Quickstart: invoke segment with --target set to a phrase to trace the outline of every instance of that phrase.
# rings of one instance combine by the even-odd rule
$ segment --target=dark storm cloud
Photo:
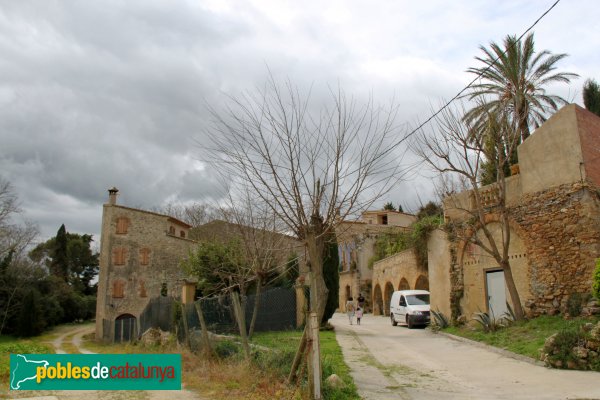
[[[320,105],[339,84],[348,94],[385,103],[393,94],[400,108],[399,125],[423,120],[440,98],[449,98],[469,80],[464,71],[471,63],[479,45],[522,30],[537,17],[545,6],[538,2],[511,1],[501,2],[407,2],[383,1],[376,5],[357,1],[328,2],[192,1],[139,1],[88,2],[24,1],[0,2],[0,175],[14,184],[28,219],[39,222],[44,237],[54,234],[63,221],[71,231],[99,232],[102,203],[107,199],[106,189],[116,185],[121,191],[120,204],[150,208],[168,202],[217,201],[223,189],[217,174],[198,160],[210,118],[207,105],[219,110],[226,96],[262,87],[269,71],[279,80],[288,78],[304,92],[311,91],[315,104]],[[548,16],[536,35],[540,47],[572,54],[564,65],[585,77],[597,70],[598,57],[588,50],[598,44],[597,22],[583,10],[596,4],[583,2],[566,6]],[[428,181],[411,184],[402,183],[389,196],[391,201],[415,208],[429,189]]]

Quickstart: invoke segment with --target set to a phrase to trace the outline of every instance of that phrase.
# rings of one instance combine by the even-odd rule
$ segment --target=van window
[[[399,301],[399,305],[402,306],[406,306],[406,302],[404,296],[401,296]]]
[[[417,294],[415,295],[408,295],[407,298],[408,304],[413,305],[429,305],[430,303],[430,295],[428,294]]]

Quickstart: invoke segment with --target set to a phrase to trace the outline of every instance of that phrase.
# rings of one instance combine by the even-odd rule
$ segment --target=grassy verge
[[[467,325],[459,327],[450,327],[443,330],[444,332],[481,342],[526,356],[536,359],[540,358],[540,350],[543,346],[546,339],[553,334],[562,330],[578,327],[588,322],[597,323],[599,319],[595,318],[591,319],[577,318],[569,320],[565,320],[560,316],[543,316],[526,321],[514,323],[513,325],[501,329],[495,332],[484,333],[480,328]]]
[[[52,346],[41,342],[39,338],[27,339],[18,339],[10,336],[2,335],[0,337],[0,387],[4,390],[8,390],[10,373],[10,354],[13,353],[29,354],[44,353],[54,353]]]
[[[222,399],[302,399],[306,398],[306,383],[302,382],[299,386],[288,386],[285,382],[301,337],[302,331],[260,332],[253,337],[252,344],[256,345],[253,349],[250,363],[244,360],[241,348],[236,338],[215,343],[215,350],[218,355],[215,359],[207,360],[179,347],[174,343],[168,346],[153,346],[147,347],[134,344],[102,344],[94,342],[92,335],[84,336],[83,346],[89,350],[101,353],[182,353],[183,383],[185,387],[209,398]],[[323,378],[333,373],[337,374],[346,384],[344,388],[336,389],[325,386],[323,390],[323,397],[328,400],[359,399],[356,389],[333,331],[325,331],[320,334],[323,363]]]

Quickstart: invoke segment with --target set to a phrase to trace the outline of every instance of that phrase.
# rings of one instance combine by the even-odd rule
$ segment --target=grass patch
[[[10,374],[10,353],[30,354],[49,353],[54,353],[52,346],[41,342],[35,338],[31,339],[18,339],[11,336],[0,335],[0,387],[4,390],[8,390]]]
[[[590,319],[578,318],[566,320],[559,316],[540,316],[540,317],[526,321],[517,322],[512,325],[493,332],[486,333],[469,325],[458,327],[453,326],[442,330],[444,332],[481,342],[539,360],[540,354],[540,350],[543,346],[546,339],[555,333],[564,330],[577,328],[582,325],[588,322],[597,323],[599,319],[595,318]]]

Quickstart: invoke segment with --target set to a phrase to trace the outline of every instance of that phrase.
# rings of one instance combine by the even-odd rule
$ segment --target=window
[[[175,227],[171,226],[169,228],[169,234],[171,235],[175,235]]]
[[[124,296],[124,292],[125,282],[121,280],[116,280],[113,282],[112,297],[115,298],[123,298]]]
[[[139,255],[140,265],[148,265],[149,263],[150,252],[151,252],[149,248],[142,248],[141,250],[140,248]]]
[[[166,297],[168,293],[167,284],[168,283],[162,283],[161,288],[161,296]]]
[[[116,265],[125,265],[126,258],[127,254],[127,249],[122,247],[118,247],[114,249],[113,250],[113,264]]]
[[[186,234],[185,235],[185,231],[181,230],[180,233],[180,237],[185,238]]]
[[[116,232],[118,234],[127,234],[129,225],[129,219],[125,217],[119,217],[118,219],[117,217]]]
[[[139,296],[143,298],[148,296],[147,295],[145,285],[145,283],[142,279],[139,284]]]

